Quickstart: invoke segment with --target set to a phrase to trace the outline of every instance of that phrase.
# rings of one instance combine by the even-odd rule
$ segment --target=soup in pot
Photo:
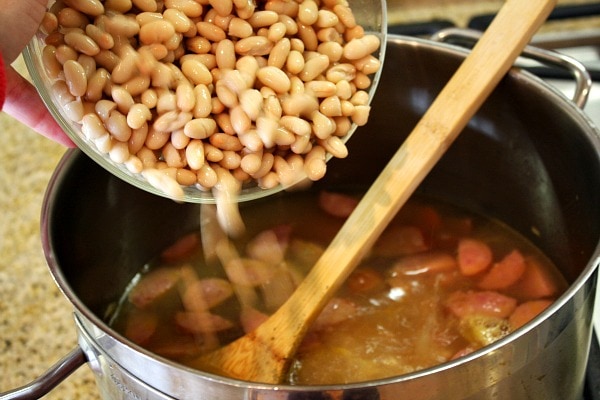
[[[431,199],[415,198],[405,205],[311,327],[292,361],[286,383],[306,385],[350,383],[396,376],[436,365],[475,351],[513,332],[544,310],[566,289],[567,283],[550,261],[526,239],[500,222]],[[191,232],[143,266],[111,314],[111,325],[132,341],[163,357],[200,369],[199,356],[228,343],[255,328],[283,303],[314,264],[357,203],[360,195],[328,192],[305,192],[257,201],[241,209],[248,231],[239,238],[230,239],[218,228],[213,206],[202,205],[201,232]]]

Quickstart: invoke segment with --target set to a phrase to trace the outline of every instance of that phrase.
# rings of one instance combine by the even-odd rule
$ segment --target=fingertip
[[[77,147],[74,143],[59,125],[50,113],[43,102],[34,86],[13,69],[10,67],[6,69],[7,81],[6,99],[3,110],[8,114],[45,137],[67,147],[72,148]]]

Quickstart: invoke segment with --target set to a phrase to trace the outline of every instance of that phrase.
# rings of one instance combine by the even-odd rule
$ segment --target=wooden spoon
[[[390,221],[436,163],[510,68],[525,46],[556,4],[556,0],[507,0],[485,33],[365,195],[306,278],[284,305],[254,331],[220,349],[199,358],[194,367],[247,381],[278,384],[286,374],[290,359],[310,325],[373,244]]]

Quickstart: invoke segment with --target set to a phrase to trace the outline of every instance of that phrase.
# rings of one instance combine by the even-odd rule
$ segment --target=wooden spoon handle
[[[253,332],[223,348],[202,358],[203,364],[237,378],[257,382],[278,383],[285,374],[289,359],[312,322],[380,235],[387,225],[444,153],[508,70],[555,5],[557,0],[507,0],[488,29],[376,180],[303,282],[283,306]]]
[[[306,321],[313,321],[320,310],[330,299],[335,290],[340,286],[380,235],[390,221],[441,157],[513,64],[518,56],[556,4],[556,0],[507,0],[487,30],[396,153],[365,195],[325,252],[293,295],[266,324],[261,331],[273,339],[275,348],[279,348],[281,354],[290,354],[288,338],[300,337],[305,333]]]

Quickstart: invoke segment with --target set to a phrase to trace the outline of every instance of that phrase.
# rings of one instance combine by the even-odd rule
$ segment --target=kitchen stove
[[[559,3],[548,19],[546,23],[534,37],[531,44],[541,49],[552,50],[571,57],[582,63],[590,74],[592,85],[587,101],[583,109],[594,125],[600,127],[600,1],[585,2],[572,0],[575,3],[567,4]],[[490,4],[483,2],[470,4],[468,0],[442,1],[429,0],[429,6],[436,11],[433,17],[424,19],[410,18],[411,15],[418,16],[427,14],[413,11],[409,0],[392,0],[388,2],[389,26],[388,32],[409,36],[429,37],[449,28],[464,28],[482,32],[490,23],[501,4]],[[600,400],[600,304],[600,287],[597,291],[594,317],[595,337],[592,341],[589,358],[584,399]],[[569,99],[573,98],[575,84],[570,73],[564,70],[532,63],[521,67],[527,69],[558,89]],[[468,15],[469,8],[474,11]],[[405,3],[397,5],[398,1]]]
[[[594,82],[584,110],[596,125],[600,127],[600,1],[589,3],[559,5],[551,14],[547,22],[534,37],[531,44],[539,48],[553,50],[572,57],[581,62],[587,69]],[[480,14],[475,13],[465,16],[464,11],[455,15],[452,8],[448,6],[448,11],[443,18],[423,19],[401,19],[397,17],[403,6],[392,1],[389,22],[389,32],[411,36],[428,37],[444,29],[456,27],[483,31],[490,24],[495,12],[488,12]],[[550,68],[530,67],[531,71],[554,85],[569,97],[572,96],[574,86],[571,78],[565,71]],[[444,8],[443,4],[431,4],[437,9]]]
[[[557,7],[550,16],[545,28],[533,38],[532,45],[537,47],[554,50],[577,59],[586,67],[594,83],[584,110],[596,125],[600,127],[600,2],[576,5],[566,5]],[[569,77],[558,71],[534,69],[533,72],[546,79],[570,97],[572,86],[569,81]],[[491,21],[494,14],[474,15],[468,23],[467,28],[483,31]]]

